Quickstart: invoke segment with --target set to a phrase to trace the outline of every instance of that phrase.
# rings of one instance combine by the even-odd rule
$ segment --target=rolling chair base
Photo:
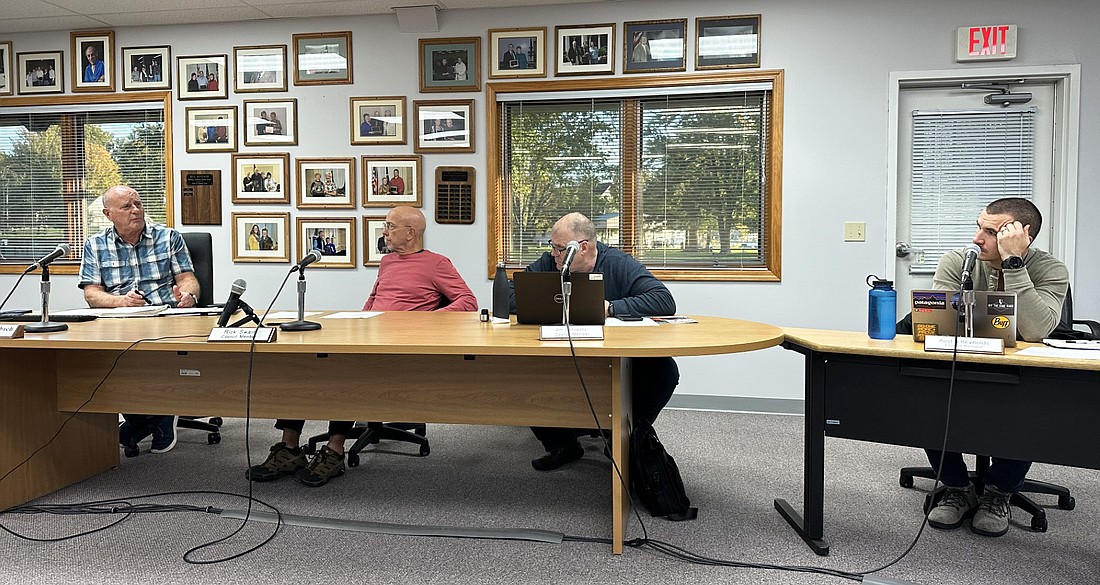
[[[359,454],[368,444],[376,444],[382,440],[401,441],[419,445],[418,456],[423,457],[430,454],[430,446],[426,437],[426,425],[422,423],[392,423],[370,422],[364,425],[356,424],[346,438],[355,439],[354,444],[347,451],[347,466],[356,468],[360,462]],[[329,434],[325,433],[311,437],[303,448],[306,454],[313,455],[316,451],[318,443],[329,439]]]

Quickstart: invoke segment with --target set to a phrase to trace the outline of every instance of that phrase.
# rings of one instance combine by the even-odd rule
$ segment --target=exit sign
[[[956,61],[960,62],[973,61],[1006,60],[1015,58],[1017,49],[1017,25],[981,25],[975,26],[961,27],[957,29]]]

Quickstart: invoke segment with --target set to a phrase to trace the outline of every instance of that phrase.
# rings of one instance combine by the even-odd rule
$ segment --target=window
[[[924,253],[909,267],[910,274],[934,274],[940,257],[946,252],[973,238],[976,229],[975,219],[990,201],[1004,197],[1033,198],[1035,107],[1022,110],[986,111],[913,111],[912,154],[911,245]]]
[[[543,253],[553,222],[566,213],[578,210],[594,220],[600,240],[632,254],[663,280],[778,280],[780,275],[779,230],[782,72],[761,72],[705,76],[669,76],[615,80],[490,84],[490,185],[490,268],[502,261],[511,268],[523,267]]]
[[[58,272],[75,272],[86,238],[111,224],[103,214],[101,196],[107,188],[117,184],[129,184],[141,194],[149,218],[158,224],[171,222],[169,171],[166,142],[166,108],[169,93],[156,93],[137,96],[105,96],[91,103],[78,103],[76,98],[9,100],[13,107],[0,108],[0,271],[12,272],[50,252],[60,243],[69,243],[73,250],[66,267],[58,263]]]

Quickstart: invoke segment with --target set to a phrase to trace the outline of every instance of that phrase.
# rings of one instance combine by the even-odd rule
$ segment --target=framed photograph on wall
[[[115,91],[114,36],[114,31],[81,31],[70,33],[70,45],[72,64],[72,92],[111,92]]]
[[[248,100],[243,101],[245,123],[244,142],[245,146],[290,146],[297,145],[297,97],[288,99]]]
[[[386,244],[383,233],[385,226],[386,216],[362,216],[364,240],[363,266],[379,266],[382,258],[386,254],[391,253]]]
[[[417,139],[414,145],[414,153],[436,152],[475,153],[473,109],[473,100],[439,100],[433,101],[415,100],[414,105],[414,117],[417,121]]]
[[[751,15],[696,18],[696,69],[746,68],[760,66],[760,37],[761,15]]]
[[[352,84],[352,59],[351,30],[342,32],[297,34],[292,35],[295,56],[294,85]]]
[[[123,47],[122,52],[121,71],[122,79],[122,87],[124,91],[167,89],[171,88],[172,71],[171,50],[170,46],[146,46],[142,47]]]
[[[350,97],[351,145],[390,144],[406,144],[406,98],[402,96],[379,96],[375,97]]]
[[[233,262],[281,263],[290,262],[291,237],[290,214],[286,212],[240,213],[234,212],[231,216],[232,222]]]
[[[288,87],[287,82],[287,45],[264,45],[262,46],[241,46],[233,48],[234,60],[234,92],[239,93],[246,93],[270,91],[286,91]]]
[[[9,96],[13,94],[12,73],[13,69],[12,50],[12,44],[10,41],[0,42],[0,96]]]
[[[602,24],[598,25],[572,26],[555,26],[557,43],[555,75],[597,75],[614,73],[614,60],[615,24]]]
[[[638,21],[624,23],[624,32],[623,73],[673,72],[686,70],[686,19],[674,19],[670,20]]]
[[[465,37],[459,38],[419,39],[419,74],[421,92],[456,92],[480,90],[480,37]]]
[[[186,152],[233,152],[237,150],[237,106],[222,106],[220,107],[193,107],[185,108],[185,118]]]
[[[355,193],[355,158],[297,158],[296,164],[297,208],[302,209],[352,209],[356,208]]]
[[[489,78],[537,78],[546,77],[546,65],[545,60],[547,27],[522,29],[492,29],[488,30],[490,51]]]
[[[228,94],[227,61],[227,55],[183,56],[177,57],[177,71],[178,75],[177,96],[179,100],[190,100],[227,98]]]
[[[304,256],[314,249],[321,250],[322,259],[312,264],[311,267],[324,268],[356,268],[356,241],[355,218],[326,218],[298,217],[297,221],[298,245],[297,261],[301,261]]]
[[[362,201],[363,207],[393,207],[401,205],[422,207],[422,157],[418,155],[398,155],[396,156],[362,156],[362,174],[364,185]]]
[[[289,203],[290,185],[289,180],[289,153],[248,153],[246,154],[232,154],[233,203]]]
[[[36,94],[63,93],[63,54],[60,50],[50,52],[17,53],[17,65],[16,70],[18,94]]]

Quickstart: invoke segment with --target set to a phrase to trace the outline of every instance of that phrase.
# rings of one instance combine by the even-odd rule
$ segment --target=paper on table
[[[1100,352],[1096,351],[1082,351],[1070,349],[1063,349],[1041,346],[1032,346],[1016,352],[1012,355],[1021,355],[1041,357],[1053,357],[1077,359],[1089,359],[1100,360]]]
[[[644,317],[638,321],[623,321],[614,317],[608,317],[605,321],[605,326],[618,327],[634,327],[659,326],[659,324],[648,317]]]
[[[200,316],[205,315],[217,315],[221,313],[223,309],[216,307],[191,307],[185,308],[175,307],[171,307],[162,312],[165,316],[183,316],[196,315]]]
[[[143,306],[129,307],[97,308],[75,309],[52,313],[56,315],[66,314],[69,315],[94,315],[100,317],[111,318],[134,317],[148,317],[157,315],[165,311],[169,308],[167,305],[145,305]]]
[[[360,311],[356,312],[348,311],[346,312],[340,312],[327,315],[321,318],[332,319],[366,319],[374,317],[382,313],[379,311]]]

